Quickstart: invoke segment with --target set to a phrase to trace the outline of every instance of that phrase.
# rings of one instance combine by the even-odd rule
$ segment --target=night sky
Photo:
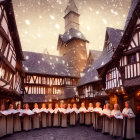
[[[56,47],[57,47],[58,35],[64,33],[64,11],[67,5],[68,0],[13,0],[14,9],[21,42],[23,50],[26,51],[40,52],[43,53],[43,52],[51,54],[58,54]],[[102,50],[104,42],[106,27],[111,27],[121,29],[123,29],[127,16],[130,6],[131,0],[74,0],[79,10],[80,18],[80,30],[90,42],[87,46],[87,50],[92,49],[98,50]]]

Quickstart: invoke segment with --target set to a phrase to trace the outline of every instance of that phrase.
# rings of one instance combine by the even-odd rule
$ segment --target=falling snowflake
[[[25,20],[25,23],[28,25],[30,25],[30,21],[29,20]]]
[[[60,25],[58,24],[55,25],[56,29],[60,29]]]

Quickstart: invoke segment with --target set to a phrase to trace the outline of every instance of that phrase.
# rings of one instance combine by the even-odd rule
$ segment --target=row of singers
[[[42,128],[49,127],[59,127],[59,126],[63,127],[67,127],[68,124],[72,126],[76,125],[79,119],[79,124],[92,125],[95,130],[102,130],[103,133],[108,133],[113,136],[123,136],[124,138],[128,138],[130,139],[135,137],[135,116],[131,108],[130,107],[129,102],[125,102],[125,107],[122,112],[122,114],[120,110],[118,104],[115,104],[113,110],[110,110],[110,106],[108,103],[104,106],[103,110],[100,106],[101,104],[97,101],[95,108],[93,108],[93,104],[89,102],[89,106],[90,107],[86,108],[84,103],[82,103],[80,108],[78,109],[76,104],[73,104],[73,105],[72,109],[70,104],[69,103],[66,109],[64,105],[65,104],[60,104],[60,108],[56,102],[54,110],[52,107],[52,104],[49,104],[47,109],[45,104],[43,104],[41,109],[38,108],[38,104],[34,104],[34,109],[32,110],[29,109],[29,105],[27,104],[24,105],[24,109],[21,109],[21,105],[19,103],[16,110],[14,109],[12,103],[7,111],[4,106],[4,105],[1,106],[0,117],[0,129],[0,137],[10,134],[13,134],[13,132],[18,132],[23,130],[26,131],[33,129],[39,129],[41,126]]]

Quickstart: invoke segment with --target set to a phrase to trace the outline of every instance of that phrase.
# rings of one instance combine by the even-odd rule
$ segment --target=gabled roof
[[[33,103],[34,101],[34,103],[38,102],[36,103],[43,102],[49,102],[49,100],[58,100],[71,99],[75,97],[76,93],[74,89],[75,88],[70,87],[69,88],[65,88],[64,90],[64,94],[58,95],[52,95],[38,94],[25,94],[23,100],[23,102],[29,103]]]
[[[106,32],[106,36],[108,36],[107,38],[109,39],[105,41],[105,42],[104,48],[102,53],[98,60],[99,62],[100,60],[100,63],[98,67],[98,69],[103,67],[107,64],[112,60],[112,57],[115,51],[119,44],[123,34],[123,31],[119,29],[110,28],[108,27]],[[109,42],[111,44],[112,48],[110,51],[107,51],[107,47],[108,43],[107,45],[106,42]]]
[[[23,62],[23,66],[25,73],[41,74],[46,75],[62,76],[65,77],[78,77],[78,73],[77,72],[74,68],[70,67],[69,66],[68,62],[63,59],[63,57],[56,56],[52,55],[39,53],[31,52],[24,52],[24,56],[26,60],[24,61]]]
[[[103,51],[93,50],[89,50],[89,54],[88,58],[91,57],[94,61],[93,62],[98,59],[102,52]]]
[[[24,58],[23,54],[20,40],[18,31],[16,23],[15,14],[14,16],[14,11],[13,7],[12,0],[4,0],[0,2],[3,4],[5,4],[5,9],[8,21],[8,25],[10,26],[8,26],[10,31],[14,33],[11,35],[11,36],[13,40],[14,45],[16,53],[16,54],[20,55],[18,56],[22,61]]]
[[[107,28],[106,35],[107,36],[105,41],[105,45],[103,51],[101,55],[93,64],[93,65],[87,67],[84,72],[85,75],[79,80],[78,86],[86,85],[86,84],[99,81],[101,80],[98,74],[98,71],[97,70],[103,67],[107,64],[112,60],[112,57],[114,52],[113,50],[116,49],[121,39],[122,35],[122,30],[111,28]],[[106,43],[108,40],[111,44],[112,42],[112,50],[110,51],[108,53],[106,46],[107,44]]]
[[[124,30],[126,29],[132,17],[135,10],[137,6],[140,1],[140,0],[132,0],[131,5],[127,18],[125,25]]]
[[[123,52],[123,48],[124,50],[127,46],[128,48],[129,39],[130,41],[133,31],[133,30],[136,24],[138,16],[140,12],[140,0],[132,0],[132,1],[129,13],[128,14],[128,15],[124,29],[124,33],[122,39],[121,39],[119,47],[117,48],[115,52],[113,57],[115,58],[119,58],[122,54]]]
[[[70,29],[62,35],[59,35],[59,36],[64,43],[66,43],[75,38],[76,39],[78,39],[88,42],[88,41],[83,34],[79,31],[73,28]]]
[[[69,0],[68,6],[67,7],[65,11],[65,13],[66,15],[71,12],[73,12],[78,14],[78,9],[74,1],[75,0]]]

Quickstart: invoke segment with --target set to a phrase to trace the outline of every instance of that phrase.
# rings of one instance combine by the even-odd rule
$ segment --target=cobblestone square
[[[121,137],[117,138],[111,138],[113,137],[109,135],[105,135],[100,132],[95,132],[92,127],[80,126],[75,126],[77,127],[60,128],[49,128],[38,130],[34,130],[27,132],[22,132],[11,135],[1,139],[2,140],[114,140],[119,140],[123,139]],[[137,134],[135,140],[139,140],[140,138],[140,134]]]

